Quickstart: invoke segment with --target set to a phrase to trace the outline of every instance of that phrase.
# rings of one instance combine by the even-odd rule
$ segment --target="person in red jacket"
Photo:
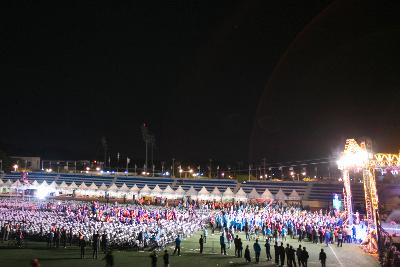
[[[41,265],[38,259],[36,258],[31,261],[31,266],[34,267],[41,267]]]

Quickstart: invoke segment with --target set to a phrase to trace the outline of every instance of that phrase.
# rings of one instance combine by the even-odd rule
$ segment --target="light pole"
[[[172,158],[172,177],[175,178],[174,171],[174,164],[175,158]]]
[[[209,164],[210,162],[209,169],[209,178],[213,177],[212,176],[212,159],[209,159]]]
[[[251,179],[251,165],[249,165],[248,179],[249,183]]]

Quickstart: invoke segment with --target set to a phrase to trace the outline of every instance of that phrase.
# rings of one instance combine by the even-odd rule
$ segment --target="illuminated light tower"
[[[361,147],[354,139],[347,139],[346,141],[345,148],[341,155],[340,159],[337,161],[338,167],[342,172],[342,177],[344,184],[344,189],[345,201],[344,206],[347,213],[348,218],[348,222],[350,225],[353,224],[352,194],[351,188],[350,177],[350,170],[364,170],[367,166],[369,162],[369,155],[365,147],[365,143],[361,143]]]

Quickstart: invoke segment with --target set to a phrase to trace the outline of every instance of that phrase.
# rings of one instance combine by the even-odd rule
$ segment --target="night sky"
[[[349,133],[358,136],[370,136],[388,148],[398,149],[400,121],[398,117],[399,83],[397,37],[386,48],[381,45],[362,47],[370,42],[374,44],[388,36],[400,36],[398,20],[379,22],[392,8],[383,7],[383,15],[377,16],[371,8],[354,13],[362,1],[337,1],[332,12],[322,12],[332,1],[279,1],[163,1],[157,4],[137,1],[124,5],[99,6],[95,3],[64,6],[26,1],[24,6],[1,8],[1,29],[0,148],[12,155],[37,155],[50,159],[102,159],[101,138],[106,136],[110,152],[114,155],[118,152],[135,160],[144,158],[144,145],[139,126],[145,122],[156,137],[157,149],[156,158],[160,160],[181,159],[207,162],[209,158],[222,162],[258,161],[265,156],[270,161],[317,158],[330,155]],[[343,66],[365,65],[363,56],[383,48],[385,56],[394,60],[380,61],[380,51],[373,54],[377,61],[367,63],[375,66],[370,73],[361,72],[357,78],[335,76]],[[295,51],[317,51],[316,45],[324,30],[336,47],[315,53],[304,52],[299,58]],[[352,28],[349,36],[359,36],[343,45],[334,38],[348,28]],[[366,35],[356,33],[366,24],[351,22],[367,16],[372,14]],[[345,121],[345,126],[341,125],[341,117],[357,112],[357,131],[351,131],[354,122],[350,119]],[[316,24],[316,40],[304,33],[309,28],[310,22]],[[390,73],[390,88],[378,86],[381,79],[387,81],[386,73]],[[390,106],[385,115],[375,113],[381,106]],[[368,7],[383,6],[376,1],[366,1]],[[342,55],[342,65],[331,64],[338,56]],[[320,24],[314,21],[321,16],[331,17]],[[321,61],[321,53],[333,51],[327,59]],[[364,76],[375,77],[376,72],[378,79],[361,81]],[[366,52],[349,58],[354,50]],[[343,88],[336,91],[333,85]],[[374,104],[372,109],[365,102]],[[371,128],[370,117],[374,118]]]

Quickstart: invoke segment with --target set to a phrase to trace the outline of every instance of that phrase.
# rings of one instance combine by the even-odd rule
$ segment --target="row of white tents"
[[[136,184],[130,188],[125,183],[119,187],[114,183],[108,186],[103,183],[99,186],[92,182],[89,186],[83,182],[79,185],[74,182],[68,185],[65,181],[58,184],[54,181],[49,184],[45,181],[39,184],[36,180],[29,184],[23,184],[18,180],[14,182],[10,180],[3,182],[0,178],[0,192],[5,193],[15,191],[19,189],[34,189],[45,194],[61,195],[74,194],[78,196],[101,197],[108,193],[110,197],[120,198],[147,197],[164,197],[168,199],[179,199],[185,197],[190,197],[191,199],[225,201],[235,200],[238,201],[245,201],[255,199],[266,200],[289,201],[301,201],[300,195],[294,190],[287,196],[281,188],[274,196],[267,188],[261,195],[253,188],[248,194],[240,187],[236,193],[228,186],[223,193],[216,186],[210,193],[204,186],[198,191],[192,186],[186,191],[180,186],[175,190],[168,185],[165,189],[161,189],[158,184],[152,189],[146,185],[140,189]]]

